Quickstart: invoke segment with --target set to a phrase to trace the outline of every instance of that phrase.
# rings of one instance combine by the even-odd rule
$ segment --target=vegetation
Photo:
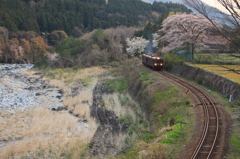
[[[107,5],[105,0],[70,0],[66,1],[52,0],[3,0],[0,7],[0,48],[1,62],[12,62],[35,63],[35,67],[44,68],[61,68],[53,70],[47,70],[49,79],[60,88],[70,92],[69,88],[77,83],[87,88],[81,97],[90,101],[91,92],[90,92],[100,70],[85,72],[78,69],[95,66],[114,67],[111,71],[116,77],[105,82],[113,93],[111,97],[106,95],[103,102],[106,109],[114,109],[120,121],[129,127],[125,143],[128,147],[116,158],[176,158],[181,151],[182,147],[188,140],[193,130],[192,111],[190,107],[190,101],[183,95],[174,86],[145,70],[138,68],[139,61],[134,59],[127,60],[128,46],[126,39],[133,35],[153,41],[152,33],[162,28],[163,20],[173,13],[182,12],[191,12],[184,6],[179,4],[156,2],[152,4],[145,3],[139,0],[121,0],[109,1]],[[59,141],[57,137],[48,145],[43,141],[42,145],[35,145],[31,148],[39,150],[37,157],[45,157],[53,151],[59,153],[53,157],[72,158],[86,155],[89,141],[81,138],[82,145],[77,145],[79,134],[72,134],[73,146],[68,140],[64,144],[70,148],[60,147],[56,150],[52,148],[55,142]],[[230,66],[196,65],[197,67],[206,68],[214,73],[218,69],[218,74],[225,75],[229,78],[234,78],[240,83],[238,73],[240,68],[234,65]],[[67,98],[63,101],[73,110],[82,116],[89,112],[88,106],[82,107],[80,98]],[[164,53],[165,70],[170,70],[173,65],[182,65],[186,60],[173,53]],[[16,129],[29,128],[32,136],[43,135],[48,131],[54,134],[58,132],[60,126],[55,130],[49,129],[52,125],[43,122],[42,125],[46,127],[46,132],[44,129],[37,134],[28,126],[21,127],[22,123],[16,122]],[[7,123],[2,122],[3,137],[7,139],[12,135],[28,140],[27,134],[14,134],[15,130],[9,129]],[[239,156],[239,136],[236,132],[231,138],[231,143],[233,147],[234,155]],[[206,63],[213,62],[213,54],[198,54],[191,57],[197,57],[197,60]],[[36,114],[26,119],[35,128],[34,122],[39,123],[40,114]],[[43,110],[37,110],[47,115],[49,121],[53,120],[51,116],[59,118],[59,122],[63,123],[60,116],[55,114],[48,114]],[[28,152],[26,145],[33,145],[34,141],[22,143],[25,147],[17,153]],[[65,123],[63,130],[76,129],[76,121],[72,121],[70,129]],[[219,57],[215,62],[219,64],[227,64],[225,55],[223,60]],[[182,39],[176,34],[180,43],[186,46],[186,36]],[[192,56],[195,53],[195,41],[191,41]],[[147,24],[143,30],[129,26],[142,26]],[[143,53],[143,48],[140,52],[132,51],[131,55]],[[14,153],[12,149],[7,148],[5,152]],[[10,123],[14,123],[14,116],[9,118]],[[231,56],[230,62],[239,62],[232,58],[236,56]],[[79,77],[85,73],[91,75],[84,77]],[[64,131],[63,138],[68,137]],[[204,23],[198,21],[197,26]],[[201,77],[197,82],[201,85]],[[84,135],[93,135],[94,130],[89,134]],[[113,102],[116,107],[111,107]],[[0,121],[5,120],[0,116]],[[117,27],[123,25],[129,27]],[[135,104],[134,100],[141,104]],[[200,35],[197,29],[196,34]],[[60,124],[52,122],[56,125]]]
[[[93,29],[100,28],[104,29],[121,25],[130,26],[138,25],[140,21],[144,21],[149,20],[155,23],[157,19],[155,19],[151,12],[156,11],[160,13],[168,13],[169,11],[186,12],[190,11],[183,5],[172,3],[153,2],[155,4],[146,3],[139,0],[120,0],[108,1],[107,5],[105,0],[93,0],[89,1],[85,0],[70,0],[66,1],[52,0],[2,0],[0,8],[0,26],[6,27],[10,31],[15,32],[21,30],[30,31],[34,31],[38,33],[43,32],[51,32],[55,30],[63,30],[69,35],[78,36],[82,34],[82,32],[88,31],[92,31]]]
[[[229,96],[224,96],[220,94],[220,93],[215,90],[212,90],[211,88],[210,93],[216,97],[219,102],[223,105],[225,110],[232,116],[232,130],[230,138],[229,143],[231,146],[231,151],[226,157],[226,158],[233,159],[237,159],[240,157],[239,136],[240,132],[239,125],[239,117],[233,117],[235,116],[234,113],[240,113],[239,109],[238,109],[240,105],[240,101],[236,100],[232,101],[234,102],[229,103]],[[208,91],[207,88],[206,91]]]
[[[164,56],[164,69],[168,70],[172,70],[170,69],[175,65],[180,65],[185,64],[183,63],[187,61],[186,59],[182,57],[177,55],[178,54],[167,52],[169,53],[165,53]]]
[[[153,36],[152,38],[152,34],[156,32],[158,29],[159,28],[158,25],[154,24],[153,24],[150,22],[148,22],[148,23],[144,28],[143,30],[136,31],[134,35],[134,36],[141,37],[142,37],[146,39],[151,41],[152,43]]]
[[[113,92],[118,92],[124,94],[122,93],[126,93],[127,88],[126,83],[124,78],[123,77],[121,78],[111,79],[106,82],[106,85],[107,83],[109,89]]]
[[[180,14],[173,15],[166,18],[167,19],[163,21],[162,27],[158,32],[160,35],[159,42],[163,44],[163,46],[162,51],[165,52],[174,50],[175,51],[183,47],[186,47],[186,49],[182,49],[186,51],[190,54],[190,59],[194,61],[194,56],[197,49],[204,47],[207,42],[210,31],[213,32],[215,28],[213,25],[221,27],[220,26],[222,25],[217,21],[212,21],[212,23],[206,18],[200,14],[192,13],[188,14],[184,13],[178,13]],[[208,41],[208,43],[212,43],[210,42]]]
[[[92,101],[92,90],[96,83],[99,79],[99,75],[105,74],[107,71],[98,67],[90,67],[92,68],[78,69],[71,68],[59,69],[50,69],[40,70],[45,72],[47,76],[45,78],[49,80],[49,85],[55,85],[64,92],[66,96],[63,100],[63,104],[68,107],[68,109],[72,111],[72,115],[67,111],[62,111],[61,113],[52,111],[45,107],[33,107],[23,111],[18,111],[14,113],[11,113],[6,110],[2,111],[0,115],[0,133],[1,139],[8,141],[13,138],[22,140],[14,140],[11,142],[6,142],[7,145],[0,149],[0,158],[8,158],[10,157],[23,158],[82,158],[82,155],[88,155],[89,144],[97,128],[95,121],[90,116],[90,109],[88,103],[84,103],[83,101],[91,103]],[[79,117],[86,116],[88,128],[83,130],[79,121],[84,119],[74,117],[73,114],[79,114]],[[81,86],[80,94],[79,94],[74,97],[71,96],[71,88],[77,85]],[[35,71],[27,71],[24,73],[34,77]],[[49,100],[43,100],[47,104]]]
[[[199,64],[191,64],[189,65],[193,65],[193,66],[201,68],[208,71],[226,78],[232,81],[236,82],[240,84],[240,74],[238,73],[240,69],[240,66],[238,65],[215,65]]]
[[[229,65],[227,64],[231,65],[236,64],[236,65],[240,63],[240,59],[235,57],[236,56],[238,55],[236,54],[222,53],[218,53],[210,52],[212,53],[205,52],[203,53],[199,53],[195,55],[195,58],[197,63],[206,64],[212,64],[225,65]]]
[[[229,54],[231,54],[237,58],[239,58],[240,57],[239,52],[239,35],[240,35],[238,30],[240,29],[239,21],[240,13],[240,3],[239,1],[231,0],[218,0],[216,1],[220,7],[220,8],[224,8],[220,11],[213,7],[211,7],[207,5],[200,0],[183,0],[184,3],[188,6],[195,9],[197,11],[205,17],[212,23],[213,23],[215,19],[216,19],[222,22],[222,24],[226,24],[225,25],[222,29],[222,27],[218,25],[214,25],[214,26],[221,34],[224,38],[225,40],[224,45],[228,44],[230,46],[229,50],[233,51]],[[213,19],[212,15],[215,15]],[[237,53],[237,55],[233,54]]]
[[[93,0],[89,1],[75,0],[62,1],[54,0],[2,0],[0,8],[0,62],[11,63],[36,63],[38,67],[70,67],[78,65],[77,67],[95,65],[103,65],[119,58],[117,55],[112,55],[111,51],[115,49],[112,42],[117,39],[118,34],[113,38],[105,34],[102,29],[120,26],[141,26],[146,25],[147,21],[151,21],[144,32],[151,28],[150,23],[157,23],[163,19],[161,12],[165,15],[172,11],[183,11],[190,12],[190,10],[180,4],[156,2],[152,4],[137,0],[117,0],[108,2],[104,0]],[[91,39],[87,39],[87,43],[92,43],[87,45],[83,41],[73,40],[72,37],[77,38],[95,29],[99,29],[93,34]],[[121,35],[120,43],[124,45],[126,38],[131,38],[132,34],[125,37]],[[64,43],[64,47],[60,47],[59,43],[64,40],[66,40],[60,44]],[[60,55],[55,54],[47,54],[50,52],[55,53],[57,50]],[[122,52],[126,52],[126,47],[125,45]],[[79,47],[73,46],[79,44]],[[48,64],[50,60],[52,63]],[[156,30],[156,24],[154,30]],[[85,61],[91,61],[89,63]],[[83,56],[84,58],[80,60]]]
[[[140,69],[135,69],[129,60],[125,65],[129,66],[121,68],[118,72],[124,75],[124,79],[120,78],[122,80],[109,80],[108,85],[116,91],[120,88],[128,89],[129,92],[135,100],[139,101],[139,106],[131,103],[129,99],[125,98],[121,95],[120,96],[121,105],[125,108],[131,108],[135,113],[126,114],[121,116],[119,120],[129,125],[129,129],[128,132],[131,137],[125,139],[125,143],[132,147],[123,151],[126,153],[121,155],[116,158],[139,158],[139,156],[146,158],[152,157],[153,158],[176,158],[179,154],[183,145],[191,135],[193,121],[190,120],[191,116],[191,108],[187,106],[191,103],[173,86],[157,76],[145,70]],[[139,112],[140,109],[144,112]],[[116,87],[112,87],[113,84]]]
[[[86,67],[100,65],[105,65],[109,64],[114,61],[122,61],[122,59],[126,57],[123,52],[122,43],[124,43],[126,38],[132,36],[137,29],[132,27],[122,27],[124,26],[113,29],[111,28],[105,30],[98,29],[86,34],[79,39],[72,37],[68,37],[64,31],[56,30],[51,33],[49,39],[55,46],[48,46],[45,42],[49,40],[44,38],[33,32],[24,32],[20,34],[16,34],[16,38],[9,40],[10,34],[6,28],[0,27],[0,33],[2,30],[2,34],[0,34],[0,41],[1,45],[0,50],[0,62],[17,63],[34,63],[36,67],[42,68],[47,67],[59,68],[74,67]]]

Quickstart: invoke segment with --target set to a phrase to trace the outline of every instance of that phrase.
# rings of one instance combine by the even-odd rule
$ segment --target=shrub
[[[171,69],[173,65],[181,65],[187,60],[182,57],[177,55],[178,54],[172,53],[165,53],[164,58],[164,69],[168,69],[167,70]]]
[[[108,84],[108,88],[113,92],[118,92],[122,93],[126,92],[127,88],[126,82],[124,78],[115,78],[117,79],[112,79],[108,80],[105,84]]]
[[[240,141],[239,143],[240,139],[240,135],[236,134],[234,135],[230,138],[230,142],[233,147],[239,149],[240,147]]]
[[[46,69],[48,66],[46,58],[43,58],[43,59],[39,61],[34,64],[34,67],[40,69]]]

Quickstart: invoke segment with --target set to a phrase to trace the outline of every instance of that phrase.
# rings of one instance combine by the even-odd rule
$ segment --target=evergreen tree
[[[9,14],[7,12],[5,15],[4,13],[3,20],[5,25],[4,26],[10,31],[17,31],[18,30],[17,26],[11,18]]]
[[[1,0],[0,11],[0,26],[4,26],[10,31],[14,31],[23,30],[28,31],[30,30],[38,32],[51,32],[54,30],[64,30],[67,34],[71,34],[73,29],[82,25],[84,26],[83,30],[88,30],[90,31],[97,28],[102,28],[115,27],[120,25],[133,26],[138,26],[140,21],[148,19],[153,22],[155,21],[151,11],[156,11],[160,13],[167,13],[171,11],[176,12],[185,12],[190,11],[184,6],[179,4],[171,3],[154,2],[153,4],[143,2],[139,0],[118,0],[110,1],[106,4],[105,0],[35,0]]]

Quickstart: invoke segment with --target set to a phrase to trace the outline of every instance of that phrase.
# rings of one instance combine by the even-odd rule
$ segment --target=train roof
[[[157,54],[143,54],[143,56],[144,56],[155,59],[157,58],[161,58],[162,57],[155,55]]]

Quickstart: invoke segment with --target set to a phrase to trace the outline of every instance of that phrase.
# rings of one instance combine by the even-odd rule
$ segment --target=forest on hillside
[[[106,4],[105,0],[34,0],[1,0],[0,11],[0,26],[7,28],[9,32],[26,31],[33,31],[37,33],[46,32],[51,32],[55,30],[64,30],[69,35],[79,36],[82,32],[86,32],[98,28],[106,29],[107,28],[114,27],[122,25],[127,26],[138,26],[142,22],[146,22],[150,21],[154,23],[158,23],[158,19],[152,14],[154,11],[159,13],[178,12],[190,12],[190,10],[183,5],[172,3],[155,2],[152,4],[146,3],[139,0],[109,0],[108,4]]]

